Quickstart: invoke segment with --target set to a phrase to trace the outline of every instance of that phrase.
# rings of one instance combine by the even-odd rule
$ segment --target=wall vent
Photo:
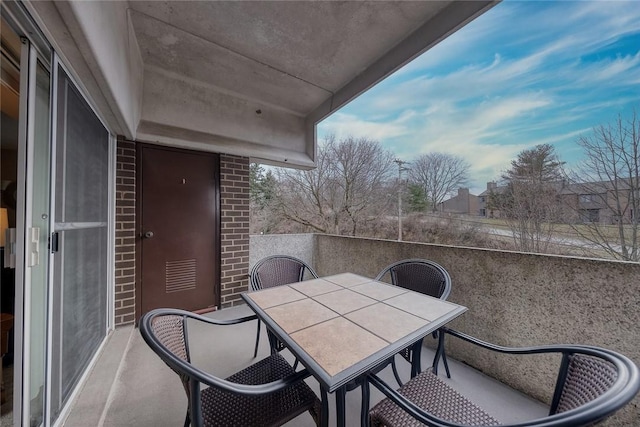
[[[190,260],[170,261],[166,262],[165,273],[166,293],[179,292],[194,289],[196,288],[196,259],[188,259]]]

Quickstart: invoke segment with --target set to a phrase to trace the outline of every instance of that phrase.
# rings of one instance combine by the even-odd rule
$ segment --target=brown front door
[[[218,305],[220,273],[219,235],[219,159],[216,154],[187,151],[141,144],[139,151],[139,175],[141,179],[139,203],[140,214],[138,223],[140,256],[140,315],[160,306],[195,311]]]

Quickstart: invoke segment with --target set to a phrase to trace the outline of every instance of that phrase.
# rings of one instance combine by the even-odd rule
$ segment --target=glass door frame
[[[44,283],[35,285],[44,286],[46,295],[48,286],[49,262],[48,252],[37,252],[37,260],[32,259],[33,255],[29,250],[29,232],[32,228],[34,215],[40,214],[34,211],[34,186],[38,184],[34,182],[34,165],[36,137],[36,72],[40,63],[49,74],[49,84],[51,81],[50,62],[35,49],[28,39],[23,37],[21,68],[21,108],[18,153],[18,193],[21,200],[17,207],[16,238],[16,310],[18,321],[19,349],[20,353],[14,371],[18,373],[20,389],[16,394],[20,399],[20,405],[14,405],[14,415],[19,409],[21,425],[30,425],[31,379],[32,370],[31,359],[31,339],[34,330],[32,326],[32,266],[43,265],[46,270]],[[45,321],[43,335],[43,391],[46,389],[47,364],[47,326]],[[49,199],[47,217],[48,229],[39,234],[38,244],[49,237],[51,205],[50,183],[45,196]],[[51,144],[51,87],[49,86],[49,103],[48,108],[49,126],[44,137],[49,148]],[[48,318],[50,305],[45,297],[44,306],[44,319]],[[51,168],[51,157],[45,160]],[[19,387],[16,380],[16,392]],[[43,416],[46,411],[43,404]],[[47,175],[50,180],[50,169]]]
[[[35,384],[30,380],[33,374],[42,368],[42,377],[40,389],[43,401],[38,404],[42,412],[42,421],[40,425],[45,425],[46,410],[48,342],[50,338],[48,334],[48,319],[51,306],[48,298],[49,276],[51,267],[49,253],[49,239],[51,228],[52,189],[51,174],[52,161],[51,154],[51,128],[52,108],[51,99],[52,95],[50,57],[45,59],[30,43],[26,42],[29,52],[29,59],[27,65],[29,69],[27,98],[28,110],[26,127],[26,157],[25,162],[27,173],[25,177],[26,181],[24,227],[25,238],[19,240],[25,244],[23,267],[24,274],[22,285],[24,295],[23,314],[23,323],[24,327],[22,384],[24,389],[22,396],[22,425],[32,425],[34,391],[30,388]],[[48,120],[47,129],[39,129],[41,118],[37,114],[42,95],[38,95],[38,74],[40,66],[45,71],[48,82],[47,104],[45,112]],[[39,165],[44,159],[46,166],[45,178],[37,178]],[[34,243],[31,230],[37,230],[37,250],[33,252]],[[35,188],[42,184],[48,185],[44,193],[38,195]],[[38,300],[40,300],[44,310],[40,321],[35,311],[40,307]],[[42,360],[38,359],[38,349],[41,354]],[[47,199],[42,207],[42,198]],[[42,221],[36,219],[39,214]],[[46,152],[42,154],[43,146]],[[38,293],[37,287],[42,287]],[[38,339],[40,333],[42,338]]]

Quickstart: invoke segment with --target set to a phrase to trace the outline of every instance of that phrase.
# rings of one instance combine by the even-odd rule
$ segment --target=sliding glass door
[[[51,417],[57,418],[106,336],[108,327],[107,310],[109,303],[109,290],[110,230],[109,226],[110,208],[110,134],[78,91],[62,67],[58,65],[56,69],[55,142],[55,195],[53,251],[54,249],[52,309]]]

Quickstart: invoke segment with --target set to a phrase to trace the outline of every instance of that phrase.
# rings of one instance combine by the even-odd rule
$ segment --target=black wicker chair
[[[185,426],[280,426],[308,410],[319,426],[322,409],[321,402],[303,380],[310,375],[306,369],[296,372],[279,353],[275,353],[225,379],[218,378],[193,366],[190,361],[187,327],[187,318],[213,325],[231,325],[254,320],[257,316],[251,316],[229,320],[215,320],[186,311],[173,309],[156,309],[144,315],[140,322],[140,331],[144,340],[159,357],[175,372],[179,375],[188,398],[188,404]],[[209,387],[201,388],[201,383]]]
[[[462,333],[443,327],[439,333],[446,333],[490,351],[514,355],[539,354],[562,354],[549,416],[543,418],[507,425],[511,427],[537,426],[542,427],[572,427],[593,425],[605,419],[629,402],[640,390],[640,380],[638,368],[629,358],[612,351],[596,347],[572,345],[555,345],[521,348],[507,348],[484,342]],[[399,426],[406,427],[424,425],[439,427],[480,426],[501,425],[497,420],[453,389],[428,369],[409,381],[396,392],[373,373],[367,376],[369,382],[388,397],[376,405],[369,411],[371,426]],[[363,393],[370,393],[365,383]]]
[[[255,264],[251,270],[250,275],[250,286],[252,291],[284,285],[299,282],[306,279],[319,278],[314,270],[302,260],[291,256],[281,255],[274,255],[262,259]],[[284,345],[274,337],[269,335],[272,352],[284,349]],[[254,355],[256,358],[258,350],[261,328],[261,321],[258,319],[257,331]]]
[[[389,265],[380,272],[375,279],[379,281],[388,281],[392,284],[437,298],[447,300],[451,290],[451,279],[447,271],[440,265],[430,260],[418,259],[406,259]],[[407,347],[400,352],[401,356],[412,364],[411,378],[420,373],[420,352],[422,341],[416,346]],[[440,357],[442,357],[447,375],[450,379],[450,373],[444,349],[444,341],[440,338],[433,363],[433,368],[436,375]],[[394,359],[392,365],[394,374],[399,385],[402,385]],[[437,330],[432,336],[438,338]]]

